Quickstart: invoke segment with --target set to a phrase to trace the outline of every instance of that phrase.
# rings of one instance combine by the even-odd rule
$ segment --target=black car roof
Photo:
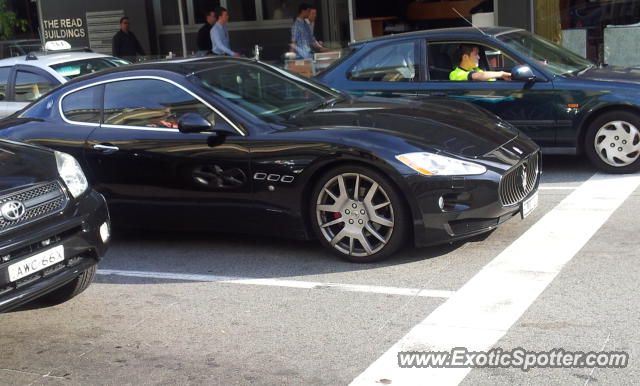
[[[366,40],[356,42],[350,45],[355,46],[366,43],[383,41],[400,38],[419,37],[440,37],[445,36],[458,37],[473,36],[475,37],[485,35],[493,37],[506,33],[524,30],[520,28],[508,27],[456,27],[454,28],[448,28],[425,30],[416,31],[397,34],[387,35]]]
[[[135,71],[167,71],[179,74],[185,75],[196,72],[217,67],[229,62],[244,63],[254,63],[255,59],[243,58],[238,58],[227,56],[216,56],[212,57],[179,59],[147,62],[118,67],[79,77],[69,81],[66,85],[82,82],[98,77],[102,77],[113,74]]]

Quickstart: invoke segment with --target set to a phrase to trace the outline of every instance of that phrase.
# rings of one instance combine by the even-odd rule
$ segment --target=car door
[[[116,223],[132,221],[141,226],[170,228],[225,228],[245,220],[245,209],[251,197],[251,177],[249,151],[242,132],[222,138],[213,132],[192,133],[186,134],[178,131],[178,120],[183,113],[196,113],[202,115],[216,128],[225,127],[229,130],[239,130],[232,122],[228,121],[208,103],[177,83],[166,79],[141,77],[112,81],[104,84],[103,122],[89,137],[86,157],[87,162],[96,180],[96,188],[105,195]]]
[[[43,95],[61,83],[51,75],[40,69],[32,66],[24,65],[18,65],[13,68],[13,73],[10,77],[9,87],[10,89],[10,95],[6,102],[6,106],[3,112],[7,116],[23,108],[33,101],[37,100]]]
[[[9,95],[8,92],[9,86],[8,88],[10,74],[12,69],[10,65],[6,67],[0,67],[0,119],[10,115],[8,111],[7,100]]]
[[[348,89],[350,93],[357,95],[369,95],[389,97],[413,97],[419,94],[420,84],[424,73],[421,69],[422,45],[420,39],[411,39],[382,45],[374,48],[353,65],[347,74]]]
[[[468,41],[435,40],[427,42],[427,79],[422,84],[422,95],[444,96],[474,103],[494,113],[523,131],[542,146],[553,146],[555,142],[558,113],[557,109],[559,105],[553,83],[542,74],[534,70],[537,79],[533,82],[500,80],[490,81],[449,81],[449,74],[460,62],[458,51],[461,44],[470,44],[480,47],[480,67],[489,71],[510,71],[515,65],[524,64],[516,60],[514,56],[492,44],[478,41]]]

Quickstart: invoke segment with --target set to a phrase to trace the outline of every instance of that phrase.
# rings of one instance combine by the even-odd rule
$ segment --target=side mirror
[[[530,67],[525,65],[517,65],[512,69],[511,74],[511,80],[515,81],[533,82],[536,78],[532,71]]]
[[[197,133],[211,130],[213,125],[201,115],[197,113],[186,113],[179,117],[178,128],[181,133]]]

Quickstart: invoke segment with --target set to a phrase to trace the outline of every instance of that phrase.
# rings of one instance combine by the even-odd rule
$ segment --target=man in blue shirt
[[[241,56],[240,54],[230,49],[229,44],[229,36],[226,24],[230,18],[227,9],[222,7],[218,7],[215,12],[218,17],[217,21],[211,29],[212,53],[219,55]]]
[[[295,20],[291,30],[291,52],[295,52],[298,57],[305,59],[312,58],[313,53],[311,49],[311,45],[319,45],[312,34],[308,24],[305,19],[308,18],[311,6],[303,2],[299,7],[299,12],[297,17]]]

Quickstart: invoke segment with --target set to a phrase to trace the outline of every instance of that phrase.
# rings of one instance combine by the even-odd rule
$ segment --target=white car
[[[21,109],[31,102],[39,98],[53,88],[76,77],[111,68],[127,65],[128,61],[98,53],[82,51],[50,51],[46,52],[33,52],[28,55],[0,60],[0,119],[8,116]]]

